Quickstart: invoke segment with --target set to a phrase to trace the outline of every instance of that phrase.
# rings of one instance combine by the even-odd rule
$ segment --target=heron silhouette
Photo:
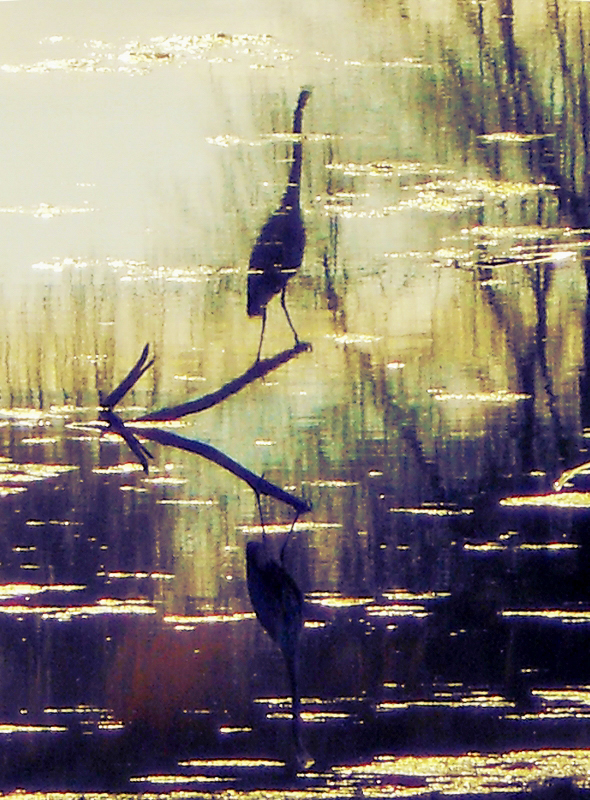
[[[246,548],[247,586],[250,599],[259,622],[281,649],[286,664],[292,696],[292,728],[296,762],[299,767],[311,763],[302,743],[300,725],[300,698],[298,680],[299,639],[303,626],[303,595],[298,585],[284,567],[284,545],[281,551],[280,563],[273,558],[269,551],[265,533],[263,533],[263,542],[249,541]]]
[[[300,207],[300,191],[302,156],[302,143],[300,138],[295,138],[293,144],[293,159],[285,192],[278,208],[269,218],[261,230],[250,256],[248,275],[248,291],[247,312],[249,317],[262,316],[262,325],[259,346],[256,361],[260,359],[266,323],[267,305],[276,294],[281,293],[281,304],[295,339],[295,347],[300,344],[299,337],[291,320],[286,305],[285,295],[288,281],[301,265],[305,246],[305,232]],[[304,108],[311,93],[309,89],[302,89],[295,109],[293,121],[293,133],[298,137],[302,130],[302,117]]]

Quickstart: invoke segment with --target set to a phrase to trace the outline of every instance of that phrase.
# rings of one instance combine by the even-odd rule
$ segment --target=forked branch
[[[145,473],[149,470],[149,459],[154,457],[137,437],[151,440],[160,444],[195,453],[219,465],[247,483],[257,495],[264,494],[292,506],[298,514],[310,511],[311,507],[307,501],[288,492],[254,473],[221,451],[206,443],[157,428],[139,428],[125,423],[113,408],[135,384],[153,363],[154,358],[146,364],[150,346],[146,344],[138,361],[119,385],[106,398],[99,394],[101,408],[98,419],[107,424],[107,430],[122,437],[141,464]],[[169,421],[209,408],[286,362],[308,348],[302,343],[279,354],[273,358],[258,362],[241,376],[223,386],[217,391],[191,402],[149,413],[134,421]]]

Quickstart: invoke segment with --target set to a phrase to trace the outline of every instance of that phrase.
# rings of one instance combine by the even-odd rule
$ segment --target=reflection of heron
[[[262,326],[257,361],[260,357],[266,321],[267,304],[275,294],[281,293],[281,304],[295,339],[295,345],[299,345],[299,338],[286,308],[285,295],[288,280],[301,265],[305,244],[305,232],[300,209],[300,190],[302,155],[302,144],[300,138],[293,142],[293,160],[286,189],[279,207],[271,216],[262,229],[251,253],[248,274],[248,300],[247,311],[249,316],[262,316]],[[304,88],[300,94],[294,114],[293,125],[293,134],[301,135],[303,110],[311,92]]]
[[[299,639],[303,624],[303,595],[295,581],[282,565],[272,558],[268,551],[266,541],[262,543],[252,541],[247,543],[246,551],[247,583],[250,599],[258,620],[272,638],[280,647],[286,663],[292,694],[293,733],[296,750],[296,757],[302,765],[307,759],[301,742],[299,713],[300,701],[298,683],[298,661]]]

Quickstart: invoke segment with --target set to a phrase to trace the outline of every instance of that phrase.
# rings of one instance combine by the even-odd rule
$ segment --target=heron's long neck
[[[284,196],[282,204],[283,207],[288,207],[298,208],[299,204],[302,160],[302,144],[300,138],[293,142],[293,160],[289,175],[287,189]],[[304,107],[308,96],[306,92],[302,92],[299,99],[294,115],[293,126],[293,134],[298,135],[302,133],[302,120]]]

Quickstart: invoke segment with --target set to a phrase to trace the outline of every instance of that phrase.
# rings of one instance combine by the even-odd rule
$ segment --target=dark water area
[[[590,463],[589,158],[587,48],[590,8],[586,2],[354,2],[248,3],[135,0],[130,3],[0,0],[0,295],[0,792],[12,796],[304,797],[588,796],[590,766]],[[301,742],[294,741],[289,677],[281,648],[255,616],[246,575],[247,542],[261,543],[301,589],[283,597],[282,620],[304,615],[298,643]],[[122,397],[108,397],[135,364],[147,342],[154,361]]]

